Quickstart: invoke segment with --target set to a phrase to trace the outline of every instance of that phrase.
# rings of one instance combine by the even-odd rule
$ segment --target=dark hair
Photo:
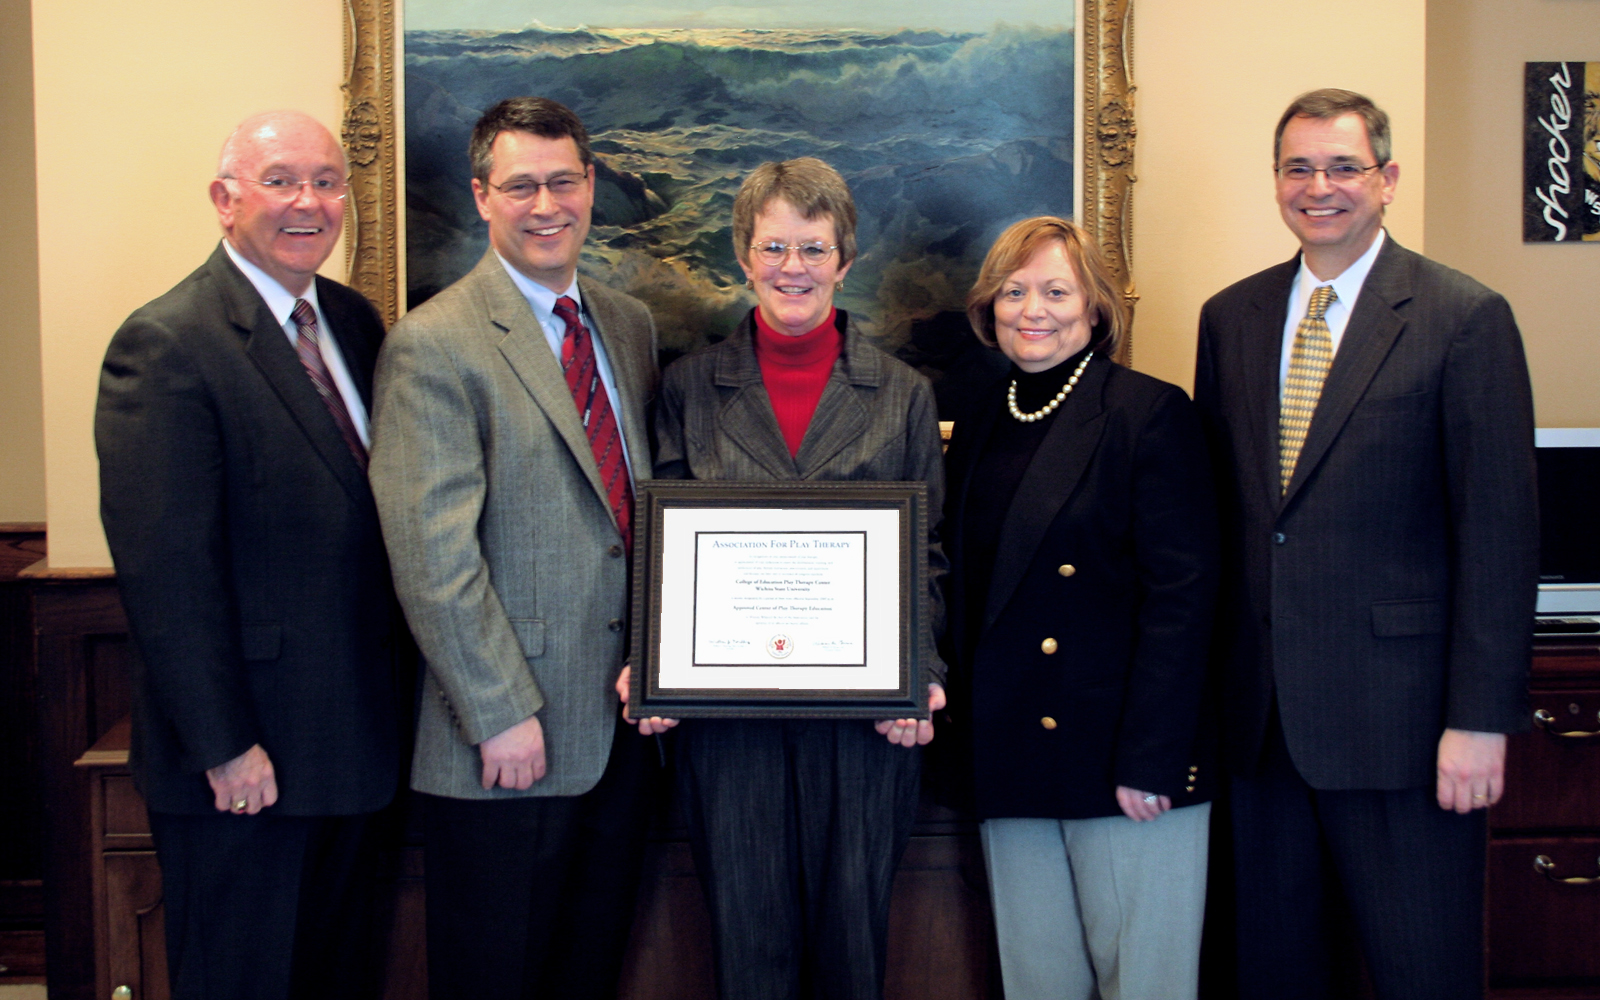
[[[579,118],[565,106],[548,98],[524,96],[502,100],[484,113],[474,126],[468,151],[474,178],[487,185],[492,166],[492,146],[499,133],[510,131],[524,132],[550,139],[571,137],[576,145],[580,160],[586,169],[594,162],[587,131]]]
[[[1110,270],[1098,248],[1081,228],[1069,220],[1047,215],[1023,220],[1008,227],[991,246],[967,299],[967,316],[980,342],[992,347],[997,345],[994,316],[994,302],[1008,277],[1025,266],[1034,254],[1052,241],[1061,244],[1077,275],[1086,306],[1095,316],[1089,345],[1107,356],[1115,352],[1127,323],[1127,313],[1122,295],[1115,286]]]
[[[774,199],[786,202],[808,221],[826,217],[832,222],[839,251],[841,266],[852,262],[857,252],[856,234],[857,210],[847,184],[833,167],[813,156],[778,162],[763,163],[747,176],[737,193],[733,207],[732,234],[736,255],[741,263],[749,264],[749,246],[756,218]]]
[[[1305,117],[1321,120],[1333,119],[1348,114],[1357,114],[1363,119],[1368,140],[1378,165],[1384,165],[1391,161],[1392,147],[1389,116],[1366,96],[1351,91],[1335,88],[1324,88],[1302,94],[1291,103],[1279,120],[1274,135],[1273,162],[1276,169],[1281,148],[1281,137],[1287,125],[1294,117]]]

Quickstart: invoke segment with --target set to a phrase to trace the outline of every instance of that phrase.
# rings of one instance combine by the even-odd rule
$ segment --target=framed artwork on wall
[[[661,6],[609,0],[568,9],[540,0],[349,0],[349,78],[344,138],[352,159],[351,280],[391,321],[467,272],[484,252],[488,237],[472,202],[466,146],[472,124],[483,110],[504,97],[533,93],[566,103],[585,121],[598,162],[594,218],[580,271],[642,299],[657,318],[664,361],[727,335],[752,304],[730,242],[732,198],[748,170],[765,161],[815,155],[834,165],[850,185],[860,213],[858,256],[838,301],[877,344],[933,376],[970,369],[975,346],[964,316],[964,296],[994,236],[1019,218],[1046,213],[1074,217],[1098,240],[1132,301],[1127,218],[1134,134],[1126,34],[1130,0],[1003,0],[976,7],[947,0],[916,3],[791,5],[762,0]]]

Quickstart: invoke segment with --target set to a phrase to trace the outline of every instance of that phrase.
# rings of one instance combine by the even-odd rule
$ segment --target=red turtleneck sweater
[[[766,388],[779,428],[793,458],[797,454],[835,362],[841,352],[842,338],[836,326],[837,309],[831,309],[824,323],[801,336],[789,336],[769,327],[758,308],[755,312],[756,353]]]

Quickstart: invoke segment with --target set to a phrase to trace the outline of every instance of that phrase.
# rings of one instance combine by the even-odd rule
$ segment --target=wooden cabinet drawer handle
[[[1600,738],[1600,731],[1584,731],[1580,730],[1560,731],[1551,728],[1556,720],[1554,715],[1545,709],[1538,709],[1533,714],[1535,724],[1552,736],[1567,739],[1589,739]]]
[[[1600,877],[1560,877],[1554,874],[1557,865],[1547,856],[1539,854],[1534,860],[1533,864],[1535,871],[1541,874],[1547,879],[1554,882],[1572,885],[1588,885],[1600,883]],[[1600,867],[1600,861],[1597,861],[1597,867]]]

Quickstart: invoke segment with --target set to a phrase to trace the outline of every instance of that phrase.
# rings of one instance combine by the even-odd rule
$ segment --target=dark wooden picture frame
[[[925,484],[854,482],[792,483],[745,483],[655,480],[639,483],[634,523],[635,541],[630,713],[635,717],[860,718],[928,718],[922,639],[926,628],[928,498]],[[897,511],[897,563],[899,570],[896,629],[898,633],[898,687],[894,690],[801,690],[770,688],[663,688],[660,683],[663,587],[675,575],[664,560],[665,518],[669,510],[791,510],[796,509]]]

